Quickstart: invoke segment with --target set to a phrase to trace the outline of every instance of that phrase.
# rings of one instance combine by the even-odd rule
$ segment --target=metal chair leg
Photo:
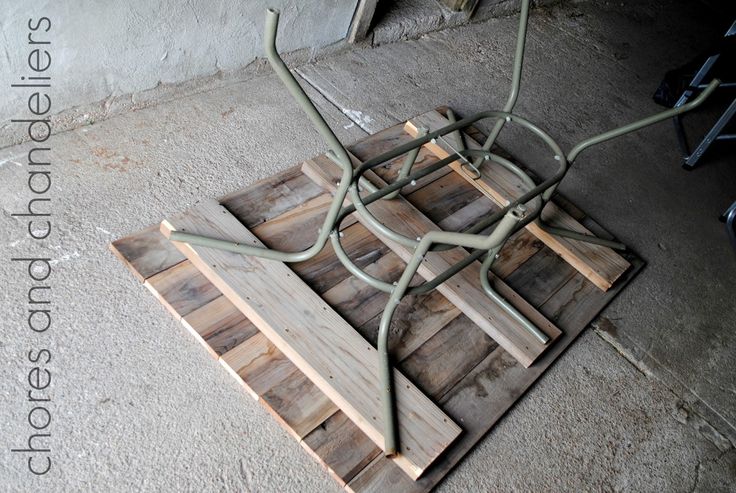
[[[691,170],[696,166],[699,160],[715,140],[724,140],[730,138],[734,138],[730,135],[720,135],[723,130],[736,113],[736,97],[713,127],[708,132],[700,143],[693,152],[693,153],[686,157],[683,164],[684,169]]]
[[[489,254],[482,265],[480,282],[485,292],[498,303],[499,307],[517,319],[523,329],[529,331],[544,344],[550,339],[518,312],[491,288],[488,273],[495,256],[510,235],[539,218],[542,210],[579,154],[587,148],[692,110],[703,102],[718,86],[719,81],[713,80],[693,101],[579,142],[567,155],[549,134],[531,122],[510,112],[518,95],[529,4],[529,0],[523,0],[512,81],[512,89],[504,111],[485,111],[426,134],[364,162],[354,169],[349,155],[279,56],[275,46],[279,12],[270,8],[267,12],[264,41],[266,54],[275,71],[330,148],[327,154],[341,167],[342,175],[332,202],[314,244],[302,252],[286,252],[176,231],[170,235],[171,240],[209,247],[284,262],[301,262],[316,255],[330,238],[339,259],[351,273],[377,289],[390,293],[389,301],[382,316],[378,336],[379,376],[383,391],[382,400],[384,412],[384,453],[389,456],[400,453],[395,397],[392,381],[393,373],[388,345],[389,326],[397,305],[404,296],[429,292],[470,264]],[[381,198],[392,197],[404,186],[458,160],[470,163],[469,158],[478,162],[489,160],[500,164],[521,177],[530,189],[500,210],[490,214],[463,232],[431,231],[418,238],[412,238],[386,227],[371,214],[367,206]],[[358,214],[383,236],[415,250],[396,286],[375,278],[352,263],[340,244],[340,224],[349,214]],[[552,176],[537,184],[517,166],[489,151],[501,128],[507,123],[520,125],[548,145],[558,166]],[[411,170],[419,148],[431,141],[460,131],[483,119],[492,119],[496,125],[481,149],[468,149],[461,145],[453,155],[416,171]],[[429,281],[414,287],[408,286],[427,252],[463,246],[474,251]],[[407,153],[400,177],[391,184],[378,189],[362,177],[365,172]],[[351,205],[342,205],[349,194]],[[732,226],[735,213],[728,218]],[[557,234],[575,233],[559,230]],[[493,226],[492,232],[482,233]]]

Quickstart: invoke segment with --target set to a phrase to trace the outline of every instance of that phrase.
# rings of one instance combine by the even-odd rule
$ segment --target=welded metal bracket
[[[540,214],[578,155],[588,148],[691,110],[701,104],[720,83],[716,80],[712,81],[697,98],[681,106],[581,141],[566,154],[549,134],[533,123],[512,113],[519,92],[530,0],[522,0],[510,96],[502,111],[485,111],[458,121],[449,113],[450,124],[441,129],[420,135],[411,141],[364,162],[354,169],[349,155],[279,56],[275,45],[279,13],[276,9],[267,9],[264,38],[265,50],[271,66],[330,148],[328,156],[340,166],[342,174],[331,204],[313,245],[300,252],[288,252],[248,245],[176,231],[171,233],[172,240],[285,262],[300,262],[313,257],[323,249],[329,239],[339,259],[352,274],[374,287],[391,294],[380,321],[378,338],[379,366],[384,414],[384,454],[391,457],[401,451],[396,429],[395,399],[388,342],[389,328],[395,309],[405,296],[429,292],[477,260],[483,259],[479,282],[486,294],[493,299],[527,331],[545,345],[550,338],[494,291],[489,281],[489,272],[497,254],[509,237],[532,221],[541,221]],[[394,198],[403,187],[456,161],[460,161],[468,173],[475,173],[487,162],[497,163],[518,175],[528,187],[527,191],[497,212],[486,217],[462,232],[431,231],[418,238],[408,237],[385,226],[372,215],[367,206],[375,201]],[[342,247],[339,232],[342,221],[356,212],[380,235],[414,250],[398,282],[394,284],[372,276],[354,264]],[[538,184],[518,166],[490,151],[494,142],[506,124],[516,124],[529,131],[549,147],[551,153],[550,162],[556,166],[555,174]],[[462,144],[461,131],[485,118],[496,122],[482,149],[469,149],[462,145],[451,155],[417,171],[411,172],[420,147],[454,133]],[[471,250],[467,256],[430,281],[416,286],[408,286],[427,252],[451,249],[461,247]],[[407,155],[396,181],[380,189],[362,177],[366,172],[403,155]],[[570,231],[546,226],[551,233],[589,242],[601,243],[605,241]],[[343,206],[348,193],[352,204]],[[480,233],[491,227],[490,233]]]

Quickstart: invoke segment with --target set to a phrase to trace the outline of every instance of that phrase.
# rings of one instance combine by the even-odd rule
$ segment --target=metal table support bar
[[[510,95],[503,111],[485,111],[456,122],[453,113],[447,114],[451,123],[443,128],[426,134],[362,163],[354,169],[349,155],[279,56],[275,45],[279,14],[276,9],[267,9],[264,42],[268,59],[277,74],[329,147],[327,155],[340,166],[342,174],[329,209],[313,245],[301,252],[289,252],[247,245],[216,238],[203,237],[183,231],[171,232],[172,240],[285,262],[299,262],[314,257],[330,239],[338,258],[352,274],[374,287],[391,294],[381,319],[378,341],[380,378],[383,391],[384,454],[389,457],[401,452],[397,434],[394,391],[391,380],[391,361],[388,339],[389,328],[396,307],[404,297],[428,292],[446,281],[470,264],[483,258],[479,282],[485,293],[544,345],[549,342],[548,336],[522,315],[491,287],[489,273],[496,256],[509,237],[532,221],[539,221],[541,213],[571,165],[582,151],[597,144],[634,131],[691,110],[701,104],[720,83],[713,80],[696,99],[678,107],[587,139],[579,143],[566,155],[552,137],[536,125],[512,112],[519,94],[529,0],[523,0]],[[519,176],[529,189],[501,210],[489,215],[462,232],[430,231],[418,238],[410,238],[385,226],[370,213],[368,206],[378,200],[396,198],[402,187],[456,161],[460,161],[476,169],[485,162],[498,163]],[[358,214],[383,236],[415,249],[397,284],[377,279],[355,265],[345,252],[340,242],[340,225],[347,216],[354,213]],[[490,151],[497,135],[507,123],[517,124],[529,131],[549,147],[558,170],[538,185],[518,166]],[[471,250],[468,255],[431,280],[416,286],[408,286],[427,252],[462,247]],[[411,172],[419,150],[425,144],[451,134],[455,136],[460,145],[452,155],[418,171]],[[405,154],[406,158],[397,179],[389,185],[379,188],[362,177],[367,171]],[[466,149],[462,139],[462,130],[483,119],[495,120],[494,128],[481,149]],[[556,228],[550,228],[553,233],[587,241],[606,244],[603,240]],[[352,205],[343,206],[349,193]]]

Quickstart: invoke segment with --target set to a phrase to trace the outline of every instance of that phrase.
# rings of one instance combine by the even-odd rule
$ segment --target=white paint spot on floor
[[[343,128],[345,129],[349,129],[355,126],[355,123],[353,122],[349,123],[348,125],[344,125]]]
[[[362,127],[373,122],[373,118],[370,116],[360,111],[356,110],[346,109],[342,109],[343,113],[360,126]]]
[[[61,257],[49,261],[49,264],[54,265],[55,265],[61,262],[68,261],[74,259],[81,258],[81,256],[79,252],[75,251],[74,253],[62,255]]]
[[[5,159],[0,159],[0,167],[2,167],[7,164],[9,163],[14,164],[17,166],[22,167],[23,165],[19,162],[16,160],[24,156],[24,154],[20,155],[12,156]]]
[[[108,231],[100,227],[96,227],[96,231],[97,230],[105,234],[109,235],[112,234]]]

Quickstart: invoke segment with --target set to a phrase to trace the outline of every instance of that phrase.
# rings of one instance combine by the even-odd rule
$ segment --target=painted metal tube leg
[[[627,248],[625,244],[613,240],[609,240],[595,236],[576,232],[571,230],[552,226],[545,222],[540,216],[536,219],[536,224],[543,230],[555,236],[565,237],[584,242],[605,246],[616,250],[625,251]]]
[[[736,250],[736,203],[735,201],[723,215],[723,220],[726,224],[727,233],[730,240],[734,249]]]
[[[526,37],[530,0],[522,0],[518,32],[513,66],[511,91],[504,107],[504,112],[512,112],[519,95]],[[482,148],[487,151],[491,149],[506,122],[500,119],[494,126],[483,145]],[[475,168],[479,168],[482,164],[482,159],[477,159],[474,163]]]
[[[719,81],[714,80],[692,101],[673,109],[587,139],[577,144],[566,156],[551,136],[527,120],[511,113],[518,97],[530,0],[521,0],[522,9],[517,40],[511,91],[504,111],[485,111],[426,134],[366,161],[354,170],[350,156],[279,56],[275,46],[279,14],[274,8],[267,11],[264,38],[264,50],[275,72],[329,147],[329,155],[337,164],[342,172],[335,194],[313,245],[301,252],[286,252],[214,238],[207,238],[184,231],[174,231],[169,239],[284,262],[296,262],[309,259],[322,250],[331,234],[337,256],[355,276],[391,295],[382,315],[378,335],[379,373],[384,424],[384,452],[388,457],[400,453],[397,419],[398,415],[388,339],[391,321],[397,306],[405,295],[426,292],[447,280],[486,252],[491,252],[482,264],[480,281],[485,292],[541,342],[547,343],[550,339],[491,288],[488,273],[496,254],[511,234],[538,218],[543,207],[567,172],[569,166],[584,149],[693,109],[712,93]],[[385,226],[370,213],[367,206],[379,199],[395,197],[403,186],[457,160],[469,162],[468,158],[495,161],[518,175],[530,189],[498,211],[492,213],[462,233],[433,230],[418,238],[406,236]],[[339,243],[341,221],[351,213],[359,214],[379,234],[408,247],[414,248],[414,252],[395,286],[367,274],[351,262]],[[537,185],[518,167],[489,151],[505,122],[513,122],[530,131],[549,146],[560,169]],[[418,286],[409,286],[427,252],[456,247],[462,247],[476,250],[432,280]],[[459,137],[460,148],[451,156],[411,173],[421,146],[452,132]],[[397,181],[379,190],[362,176],[366,171],[407,153]],[[481,149],[465,149],[459,131],[484,118],[496,118],[495,127]],[[353,205],[342,207],[348,192]],[[558,234],[570,236],[578,233],[557,229]],[[733,225],[736,213],[728,216],[729,226]],[[449,111],[448,118],[454,123],[454,115]],[[492,227],[490,234],[478,234]],[[528,212],[526,206],[534,207],[533,213]],[[594,241],[588,238],[578,238],[584,241]]]
[[[397,180],[400,180],[407,177],[410,173],[412,168],[415,163],[421,148],[422,147],[417,147],[408,153],[403,163],[398,175]],[[419,127],[417,130],[417,137],[424,137],[429,131],[429,129],[425,127]],[[398,196],[399,190],[392,192],[384,197],[386,199],[393,199]]]
[[[448,235],[461,235],[470,242],[464,246],[488,249],[499,248],[514,231],[525,215],[525,207],[517,206],[504,216],[490,235],[481,240],[477,239],[477,235],[465,235],[440,231],[432,231],[423,236],[419,243],[390,296],[381,318],[378,335],[378,347],[380,387],[383,393],[382,398],[384,433],[384,455],[390,458],[400,452],[398,447],[396,402],[393,381],[393,373],[388,343],[391,319],[398,305],[408,289],[411,281],[432,244],[438,241],[444,241]]]
[[[508,313],[527,331],[543,344],[547,344],[550,338],[523,315],[504,298],[492,288],[489,278],[489,271],[502,245],[499,246],[489,251],[489,252],[481,266],[480,273],[480,281],[485,293],[499,305]]]
[[[248,245],[176,231],[170,234],[171,240],[220,249],[285,262],[297,262],[307,260],[319,253],[325,245],[342,206],[343,201],[353,180],[353,172],[352,163],[346,150],[289,70],[279,55],[276,48],[276,37],[278,29],[279,11],[275,9],[267,9],[266,13],[264,35],[264,50],[272,67],[284,85],[311,121],[314,127],[329,146],[331,152],[338,165],[342,168],[341,181],[314,244],[305,250],[297,252],[288,252]]]

